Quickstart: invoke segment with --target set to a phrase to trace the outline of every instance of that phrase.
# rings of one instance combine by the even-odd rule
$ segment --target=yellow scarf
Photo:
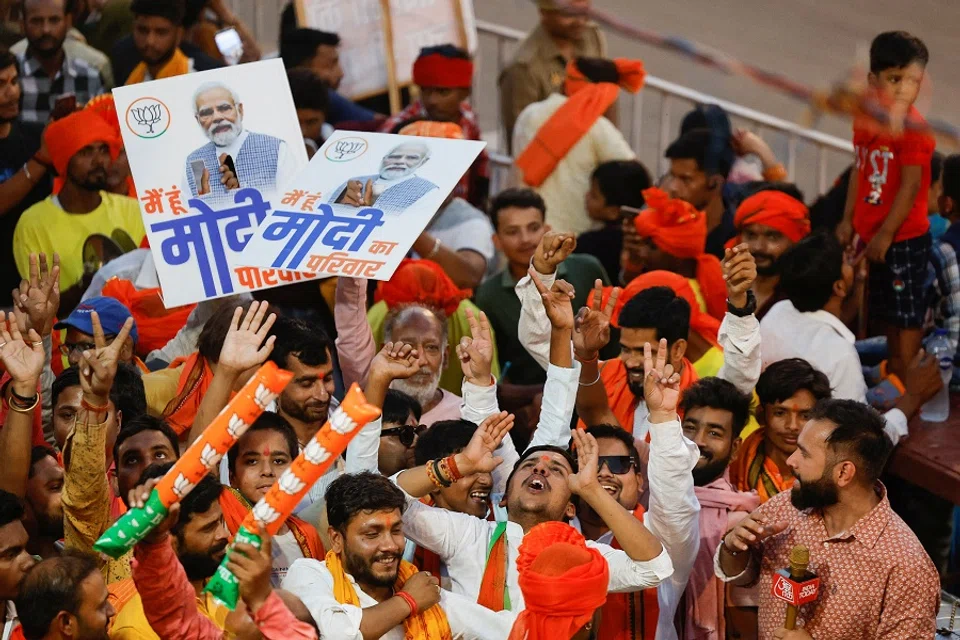
[[[420,612],[415,616],[410,616],[404,620],[405,640],[452,640],[452,634],[445,613],[438,604],[429,609]],[[358,596],[343,567],[339,557],[335,552],[331,551],[326,554],[325,561],[334,581],[334,597],[340,603],[360,607]],[[401,561],[395,589],[400,590],[405,582],[419,570],[415,566],[405,561]]]
[[[153,79],[155,80],[189,74],[189,59],[178,47],[169,61],[164,65]],[[144,82],[148,69],[146,62],[140,62],[131,73],[126,80],[125,85],[131,85]]]

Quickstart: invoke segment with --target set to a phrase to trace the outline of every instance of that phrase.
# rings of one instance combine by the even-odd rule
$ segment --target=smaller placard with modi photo
[[[239,258],[256,229],[266,218],[281,193],[307,165],[306,151],[282,61],[269,60],[117,88],[113,93],[120,118],[122,134],[165,304],[170,307],[291,283],[314,275],[276,270],[251,268]]]
[[[338,131],[320,149],[307,167],[280,195],[271,212],[243,253],[244,264],[270,269],[289,270],[319,275],[340,275],[381,280],[389,279],[420,234],[483,149],[486,143],[475,141]]]

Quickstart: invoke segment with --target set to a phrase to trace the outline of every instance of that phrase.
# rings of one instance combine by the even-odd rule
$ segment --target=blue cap
[[[92,297],[82,303],[65,319],[57,323],[54,328],[57,330],[71,328],[92,336],[94,332],[92,322],[92,312],[97,312],[105,336],[115,336],[119,334],[126,320],[132,316],[128,308],[114,298],[106,297]],[[130,334],[134,344],[139,340],[135,321]]]

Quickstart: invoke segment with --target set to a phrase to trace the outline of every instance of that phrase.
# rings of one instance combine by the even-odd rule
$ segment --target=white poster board
[[[303,173],[290,184],[243,254],[243,260],[248,264],[269,269],[284,269],[320,275],[342,275],[388,281],[430,220],[485,146],[486,142],[338,131],[319,150]],[[362,191],[364,201],[356,202]]]
[[[339,92],[355,100],[385,92],[389,87],[381,0],[297,0],[300,22],[304,26],[338,34],[341,39],[340,58],[345,73]],[[450,43],[474,53],[478,45],[472,0],[390,0],[394,58],[396,64],[397,84],[402,87],[412,82],[412,66],[421,48]]]
[[[242,292],[286,284],[302,279],[304,274],[249,270],[239,257],[257,226],[266,218],[277,195],[307,164],[305,149],[282,61],[270,60],[117,88],[113,92],[121,124],[122,134],[147,233],[161,285],[164,303],[168,308]],[[221,168],[233,163],[238,185],[221,185]]]

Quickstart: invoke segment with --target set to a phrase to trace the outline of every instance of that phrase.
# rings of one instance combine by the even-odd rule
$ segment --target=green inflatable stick
[[[231,610],[235,610],[239,600],[239,584],[237,579],[227,567],[234,545],[241,543],[249,544],[260,550],[262,543],[261,537],[249,531],[241,525],[236,535],[233,544],[228,548],[223,560],[214,575],[203,591],[213,595],[217,602]]]
[[[102,553],[114,559],[119,559],[143,539],[159,524],[168,516],[168,508],[163,505],[156,489],[153,489],[143,508],[135,508],[128,511],[115,522],[96,542],[93,547],[95,551]]]

